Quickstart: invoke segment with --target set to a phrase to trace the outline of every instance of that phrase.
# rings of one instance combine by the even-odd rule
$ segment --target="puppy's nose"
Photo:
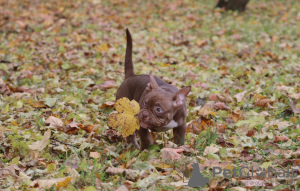
[[[145,112],[142,113],[142,118],[144,119],[148,119],[149,118],[149,114]]]

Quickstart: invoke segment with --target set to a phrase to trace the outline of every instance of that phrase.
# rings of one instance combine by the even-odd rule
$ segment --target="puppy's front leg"
[[[130,135],[127,137],[126,138],[127,143],[132,143],[136,148],[137,149],[141,150],[140,149],[140,147],[138,143],[137,144],[136,134],[135,133],[132,135]]]
[[[141,127],[140,128],[138,131],[139,136],[141,141],[141,150],[147,149],[147,148],[153,144],[154,144],[154,141],[150,132],[148,129],[145,129]]]
[[[183,145],[185,140],[186,129],[187,129],[185,122],[184,124],[173,129],[174,141],[175,144],[179,145]]]

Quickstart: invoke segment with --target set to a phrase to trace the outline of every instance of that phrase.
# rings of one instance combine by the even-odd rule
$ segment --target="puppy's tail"
[[[134,71],[132,59],[132,38],[130,33],[128,29],[126,29],[127,44],[126,48],[125,63],[125,78],[129,78],[127,77],[134,75]]]

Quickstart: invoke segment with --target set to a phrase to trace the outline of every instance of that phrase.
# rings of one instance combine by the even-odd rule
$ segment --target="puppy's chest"
[[[161,132],[166,131],[170,129],[174,129],[174,128],[178,127],[178,123],[174,120],[171,121],[171,122],[164,126],[160,127],[156,127],[152,129],[151,130],[155,132]]]

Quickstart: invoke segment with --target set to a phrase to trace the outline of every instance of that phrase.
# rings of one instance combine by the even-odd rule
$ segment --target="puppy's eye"
[[[163,110],[159,107],[157,107],[156,110],[156,112],[161,113],[162,111]]]

